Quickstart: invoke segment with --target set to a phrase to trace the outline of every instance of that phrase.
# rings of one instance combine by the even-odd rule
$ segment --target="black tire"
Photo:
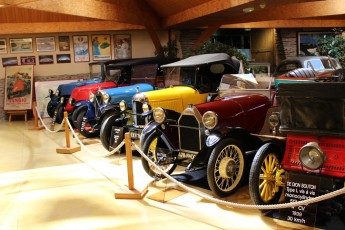
[[[83,136],[87,138],[91,138],[99,136],[99,130],[94,130],[90,128],[90,127],[94,126],[96,122],[95,120],[89,121],[86,122],[82,130],[82,126],[83,118],[85,116],[86,112],[85,110],[79,113],[77,119],[77,126],[79,133],[83,135]]]
[[[88,108],[82,107],[78,107],[80,108],[75,109],[73,112],[71,117],[73,125],[74,125],[74,127],[78,129],[79,131],[80,127],[78,127],[78,121],[77,123],[78,115],[83,112],[84,113],[86,113],[87,109]]]
[[[244,151],[241,144],[236,140],[231,138],[227,138],[218,143],[211,153],[209,161],[207,167],[207,176],[208,184],[214,194],[220,197],[224,197],[228,196],[233,193],[242,185],[245,178],[245,173],[248,167],[245,161],[245,156]]]
[[[117,112],[113,111],[111,112],[109,112],[103,119],[100,130],[100,136],[101,142],[104,148],[109,151],[110,139],[112,127],[113,126],[115,125],[115,121],[119,116],[119,114]]]
[[[278,166],[280,163],[283,155],[282,150],[275,145],[270,143],[266,143],[261,147],[259,149],[254,157],[250,171],[249,180],[249,192],[251,199],[253,203],[258,205],[271,204],[277,204],[281,196],[284,187],[278,185],[281,184],[276,181],[276,175],[279,169]]]
[[[150,158],[153,162],[157,162],[159,157],[166,157],[166,154],[161,152],[162,153],[158,155],[158,153],[156,147],[158,141],[162,142],[157,132],[152,132],[154,133],[150,134],[143,144],[142,149],[143,153]],[[148,163],[141,155],[141,159],[143,167],[146,173],[152,177],[157,178],[163,178],[164,176],[153,166]],[[176,162],[171,164],[165,165],[160,165],[160,168],[164,170],[167,174],[171,174],[175,169],[177,166]],[[161,149],[164,148],[168,149],[168,147],[162,143],[160,147]]]
[[[56,108],[55,111],[57,112],[55,122],[59,124],[61,124],[64,118],[64,105],[60,103],[59,103]]]
[[[53,106],[50,100],[47,105],[47,111],[48,115],[52,118],[54,117],[54,114],[56,106]]]

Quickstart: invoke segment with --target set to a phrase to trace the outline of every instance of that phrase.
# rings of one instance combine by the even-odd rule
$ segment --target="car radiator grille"
[[[134,123],[133,125],[136,127],[142,127],[144,126],[146,122],[145,123],[145,118],[141,117],[141,115],[143,112],[142,107],[143,103],[135,101],[134,101],[132,105],[132,110],[135,115],[134,115],[133,119]],[[139,115],[136,115],[137,114]]]
[[[203,140],[202,141],[200,127],[199,123],[195,117],[191,115],[182,115],[179,120],[179,138],[180,148],[182,151],[193,152],[199,152],[201,148]]]
[[[93,105],[94,105],[96,119],[99,119],[101,115],[101,111],[99,109],[100,105],[102,105],[103,104],[102,95],[96,95]]]
[[[299,152],[302,147],[309,142],[317,142],[322,150],[326,153],[327,157],[325,162],[321,170],[321,173],[322,175],[326,175],[334,177],[343,178],[345,177],[345,140],[344,138],[326,137],[306,136],[292,135],[288,135],[284,158],[282,162],[284,169],[288,170],[297,171],[302,171],[302,165],[299,159]],[[311,172],[309,169],[303,168],[304,171]],[[318,173],[320,170],[313,170]]]

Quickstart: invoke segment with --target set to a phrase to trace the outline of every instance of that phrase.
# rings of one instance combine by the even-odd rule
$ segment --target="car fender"
[[[92,103],[89,101],[88,100],[85,104],[85,105],[87,108],[87,110],[85,116],[86,116],[88,120],[94,119],[95,115],[95,111],[93,103]]]
[[[73,121],[77,121],[77,116],[79,115],[80,111],[85,110],[87,110],[87,105],[84,104],[77,107],[74,107],[74,110],[72,114],[72,119]]]
[[[152,121],[148,123],[144,128],[141,133],[140,140],[140,146],[143,146],[143,144],[145,141],[150,135],[152,133],[157,129],[158,131],[160,124],[161,126],[161,124],[154,121]]]

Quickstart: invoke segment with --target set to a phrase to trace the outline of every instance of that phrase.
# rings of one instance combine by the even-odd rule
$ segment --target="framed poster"
[[[69,54],[57,54],[56,57],[57,63],[71,63],[71,55]]]
[[[21,63],[21,65],[36,65],[36,61],[35,56],[22,56],[20,57]]]
[[[53,55],[39,55],[39,64],[53,64],[54,62],[54,60]]]
[[[317,46],[320,39],[324,39],[326,38],[333,37],[335,33],[329,32],[298,32],[298,55],[301,56],[315,56],[319,54],[316,51]]]
[[[53,37],[43,37],[39,38],[36,38],[36,48],[38,52],[43,51],[55,51],[55,38]]]
[[[0,54],[6,54],[7,52],[7,48],[6,39],[0,39]]]
[[[9,66],[13,66],[18,65],[18,61],[17,57],[8,57],[6,58],[2,58],[2,61],[3,67]]]
[[[132,57],[131,42],[131,35],[114,35],[114,49],[115,59],[125,59],[130,58]]]
[[[58,39],[59,51],[70,51],[70,37],[68,36],[59,36]]]
[[[33,52],[33,49],[32,38],[18,38],[14,39],[10,39],[10,47],[11,53],[31,52]]]
[[[91,35],[92,47],[92,52],[93,60],[110,60],[111,58],[111,36],[109,35]]]
[[[88,62],[90,61],[89,52],[89,47],[88,36],[86,35],[77,35],[73,36],[73,41],[74,57],[74,61],[77,62]]]
[[[33,76],[33,65],[27,65],[25,66],[7,66],[5,69],[5,91],[4,106],[4,110],[23,110],[32,108],[32,98]]]

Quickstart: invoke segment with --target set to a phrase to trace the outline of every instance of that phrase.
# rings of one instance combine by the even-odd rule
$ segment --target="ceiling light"
[[[243,11],[245,13],[250,13],[254,11],[254,7],[247,7],[249,8],[244,8]]]
[[[261,9],[264,9],[266,6],[266,4],[264,3],[262,3],[259,5]]]

